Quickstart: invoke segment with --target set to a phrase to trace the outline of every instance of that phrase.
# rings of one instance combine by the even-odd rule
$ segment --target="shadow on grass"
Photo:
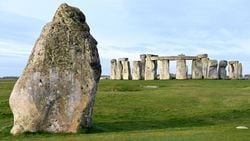
[[[197,116],[185,118],[180,118],[161,120],[135,120],[121,121],[117,121],[111,122],[113,121],[103,122],[94,122],[94,124],[93,128],[86,130],[86,133],[92,133],[113,132],[118,132],[135,131],[146,130],[163,129],[172,128],[199,127],[210,126],[218,124],[227,123],[233,121],[239,121],[244,120],[249,118],[250,113],[250,109],[245,109],[243,110],[232,110],[224,112]]]
[[[193,127],[200,127],[204,126],[215,125],[212,123],[202,119],[192,118],[182,118],[184,119],[180,119],[162,120],[151,120],[153,121],[148,120],[142,121],[144,120],[136,121],[126,121],[106,122],[98,122],[94,123],[94,127],[88,130],[87,129],[87,133],[93,133],[112,132],[124,132],[129,131],[148,130],[161,129],[174,128]]]

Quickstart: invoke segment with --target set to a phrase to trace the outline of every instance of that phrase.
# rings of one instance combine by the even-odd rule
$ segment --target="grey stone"
[[[130,62],[129,63],[128,58],[119,58],[119,61],[121,61],[122,67],[122,79],[125,80],[130,80],[131,79],[131,75]]]
[[[239,63],[238,70],[239,79],[243,79],[242,68],[242,63]]]
[[[187,79],[187,75],[186,60],[184,59],[178,59],[176,62],[176,79]],[[185,56],[183,55],[178,55],[181,56]]]
[[[161,60],[159,61],[160,71],[160,79],[163,80],[169,80],[170,79],[169,66],[169,60]]]
[[[110,79],[112,80],[116,79],[116,75],[117,63],[116,59],[112,59],[111,62],[111,72]]]
[[[89,27],[85,21],[85,15],[77,8],[62,4],[58,9],[52,21],[45,26],[33,49],[26,67],[14,87],[9,100],[10,107],[14,115],[14,124],[10,134],[16,135],[27,131],[31,132],[42,131],[57,133],[58,132],[70,132],[74,133],[78,131],[80,127],[90,127],[91,125],[93,106],[98,83],[101,73],[101,67],[97,47],[96,49],[97,41],[91,36]]]
[[[218,70],[217,69],[218,65],[218,61],[216,60],[209,60],[208,63],[208,74],[207,79],[218,79]]]
[[[193,60],[192,63],[192,79],[202,79],[203,77],[203,64],[201,59],[197,59],[199,60]]]
[[[219,63],[219,67],[218,71],[219,79],[225,80],[226,78],[227,80],[227,73],[226,69],[227,65],[227,61],[225,60],[221,60]]]
[[[141,61],[133,61],[132,74],[132,79],[135,80],[141,80]]]
[[[208,70],[209,58],[201,58],[202,64],[202,75],[203,79],[207,79],[208,75]]]
[[[116,69],[116,80],[122,80],[123,76],[122,77],[123,72],[122,74],[123,70],[123,67],[122,62],[118,60],[117,62]]]
[[[144,80],[145,78],[145,71],[146,59],[146,55],[145,54],[141,54],[140,56],[141,62],[141,79]]]
[[[145,74],[145,80],[156,80],[157,78],[157,60],[151,60],[151,57],[156,57],[157,55],[148,54],[146,58]]]

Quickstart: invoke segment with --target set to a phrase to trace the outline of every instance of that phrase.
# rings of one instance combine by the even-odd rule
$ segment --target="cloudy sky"
[[[202,53],[208,53],[211,59],[224,60],[240,60],[243,65],[243,73],[250,73],[250,0],[101,0],[42,0],[38,1],[30,0],[9,0],[7,1],[0,1],[0,76],[13,75],[20,75],[26,64],[34,44],[40,33],[43,26],[51,20],[57,8],[60,4],[65,2],[82,10],[86,16],[89,25],[91,29],[91,33],[99,42],[98,47],[104,74],[109,74],[110,58],[129,57],[130,61],[139,59],[139,54],[144,53],[148,53],[162,55],[177,55],[182,53],[188,55],[196,55]],[[171,71],[174,71],[175,66],[171,66]]]

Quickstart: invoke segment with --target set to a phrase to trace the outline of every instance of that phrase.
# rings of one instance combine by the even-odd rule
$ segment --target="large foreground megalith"
[[[77,8],[62,4],[58,9],[52,21],[45,26],[33,49],[28,62],[22,74],[16,83],[10,97],[9,101],[11,109],[14,115],[14,124],[10,134],[19,134],[27,131],[31,132],[42,131],[57,133],[58,132],[77,132],[80,127],[91,127],[91,119],[97,86],[101,72],[101,67],[97,47],[96,49],[97,41],[91,36],[89,27],[85,21],[85,15]]]

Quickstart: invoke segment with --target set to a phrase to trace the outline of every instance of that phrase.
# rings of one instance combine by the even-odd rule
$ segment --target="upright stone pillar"
[[[202,79],[203,77],[203,64],[201,59],[196,59],[198,60],[193,60],[192,63],[192,79]]]
[[[132,80],[141,80],[141,61],[133,61],[132,74]]]
[[[229,75],[229,79],[241,79],[242,75],[242,65],[243,64],[239,63],[239,61],[229,61],[228,65],[229,63],[228,69]]]
[[[186,61],[184,57],[186,56],[183,55],[179,55],[179,57],[176,62],[176,79],[187,79],[187,74],[186,69],[187,71],[186,66]]]
[[[123,68],[122,63],[119,59],[117,62],[116,69],[116,78],[114,79],[118,80],[122,80],[122,74]]]
[[[219,63],[219,67],[218,71],[219,79],[225,80],[226,78],[227,80],[227,71],[226,73],[227,61],[225,60],[221,60]]]
[[[239,63],[238,70],[239,79],[243,79],[242,70],[242,63]]]
[[[130,80],[131,78],[130,64],[128,60],[128,58],[119,58],[120,62],[121,60],[122,68],[122,79],[125,80]]]
[[[156,80],[157,78],[157,60],[152,60],[151,56],[152,57],[157,57],[157,55],[154,55],[148,54],[146,58],[145,73],[145,80]]]
[[[110,79],[112,80],[116,79],[116,75],[117,63],[116,59],[112,59],[111,62],[111,70]]]
[[[145,71],[146,59],[146,55],[145,54],[141,54],[140,56],[141,62],[141,79],[144,80],[145,78]]]
[[[218,65],[218,61],[216,60],[209,60],[208,63],[208,74],[207,79],[218,79],[218,70],[217,69]]]
[[[209,61],[208,54],[201,54],[197,55],[197,58],[201,60],[202,64],[202,77],[203,79],[207,79],[208,73],[208,63]]]
[[[170,79],[169,66],[169,60],[161,60],[159,61],[160,67],[160,79],[163,80],[169,80]]]

